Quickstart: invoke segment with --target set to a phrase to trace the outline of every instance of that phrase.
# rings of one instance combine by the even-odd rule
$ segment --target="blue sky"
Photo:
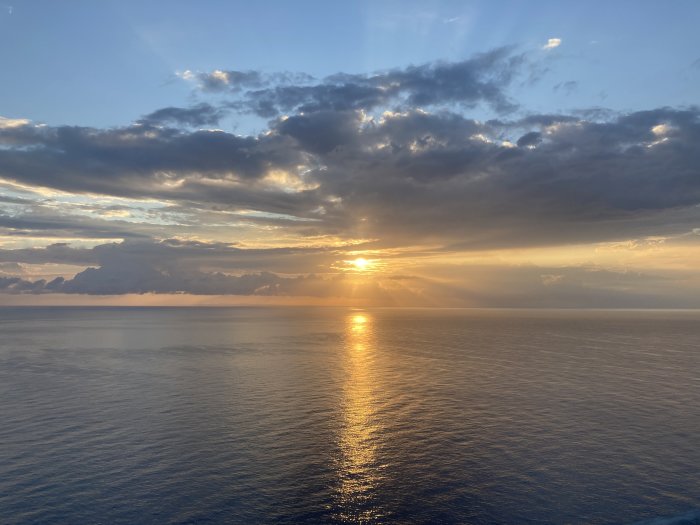
[[[541,57],[544,74],[534,85],[512,86],[511,91],[530,112],[555,112],[597,106],[619,110],[699,103],[700,84],[700,3],[692,1],[658,2],[518,2],[403,2],[393,1],[341,2],[197,2],[73,1],[69,2],[8,0],[0,12],[0,61],[6,73],[0,87],[0,115],[58,124],[105,126],[125,124],[158,107],[186,104],[193,96],[189,86],[173,75],[179,70],[206,71],[221,69],[304,72],[320,78],[338,72],[363,73],[438,60],[459,60],[500,46],[511,45],[528,52],[538,50],[551,38],[561,38],[562,45]],[[223,125],[234,126],[239,122],[229,121]]]

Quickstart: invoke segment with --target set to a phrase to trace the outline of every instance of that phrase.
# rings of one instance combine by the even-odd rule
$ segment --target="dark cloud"
[[[213,106],[207,103],[202,103],[188,108],[170,107],[159,109],[145,116],[139,120],[140,124],[151,126],[164,125],[170,125],[196,127],[215,126],[221,119],[225,113],[222,109]]]
[[[416,110],[369,117],[358,111],[321,111],[275,120],[268,132],[256,137],[243,137],[224,132],[195,132],[139,126],[106,130],[68,128],[4,129],[0,135],[7,147],[0,149],[0,170],[5,178],[67,191],[175,201],[192,209],[244,209],[314,220],[311,224],[264,217],[301,234],[382,239],[387,243],[401,244],[408,240],[445,243],[471,249],[619,239],[629,235],[679,233],[693,228],[697,221],[700,192],[699,164],[700,112],[696,107],[682,110],[664,108],[595,121],[566,115],[533,115],[514,121],[476,121],[448,111],[432,113]],[[84,230],[86,237],[144,235],[144,230],[124,223],[102,223],[64,219],[53,225],[35,215],[22,216],[5,214],[0,222],[17,233],[73,227]],[[294,188],[285,181],[272,183],[266,178],[277,172],[291,173],[302,186]]]
[[[424,107],[450,105],[471,107],[483,102],[499,112],[513,111],[517,106],[505,95],[505,90],[525,62],[524,56],[514,54],[511,48],[502,48],[459,62],[437,62],[376,73],[372,75],[337,74],[315,83],[310,78],[268,77],[252,72],[218,71],[196,76],[202,87],[209,91],[226,91],[241,95],[229,106],[240,110],[249,111],[268,118],[292,111],[303,112],[327,111],[370,110],[380,107]]]
[[[19,277],[0,277],[0,292],[7,293],[44,293],[49,290],[47,288],[47,284],[46,280],[31,281],[25,280]]]
[[[104,239],[111,238],[144,238],[149,236],[139,231],[139,227],[119,221],[105,221],[93,218],[82,217],[40,214],[16,215],[12,216],[0,214],[0,233],[10,236],[75,237]]]
[[[294,138],[303,150],[316,154],[327,154],[339,147],[354,146],[358,137],[358,133],[361,123],[361,117],[358,112],[350,111],[320,111],[306,115],[295,115],[281,121],[277,126],[277,130],[280,134],[287,135]]]
[[[66,243],[55,243],[43,248],[0,249],[0,263],[48,264],[46,263],[109,267],[117,260],[120,264],[138,260],[142,267],[177,268],[189,271],[200,270],[238,273],[263,268],[282,273],[305,273],[321,266],[327,267],[339,256],[332,248],[290,248],[244,249],[225,243],[190,241],[175,239],[167,239],[159,241],[137,239],[98,245],[91,248],[81,248],[73,247]]]
[[[209,273],[193,271],[184,271],[178,268],[164,268],[160,266],[144,265],[139,259],[127,258],[109,262],[98,268],[89,268],[79,273],[71,280],[63,281],[56,291],[63,293],[75,293],[95,295],[110,295],[132,293],[188,293],[202,295],[277,295],[273,291],[286,280],[268,272],[238,276],[227,275],[220,273]]]
[[[55,243],[42,248],[0,249],[0,262],[10,262],[32,264],[44,264],[48,263],[78,265],[86,265],[95,264],[99,261],[93,249],[83,248],[75,248],[70,246],[66,243]]]
[[[269,169],[286,169],[303,160],[298,151],[282,144],[280,137],[243,137],[221,131],[198,131],[190,132],[139,125],[129,127],[101,130],[77,127],[40,127],[0,130],[0,144],[18,147],[0,150],[0,168],[7,176],[53,187],[70,190],[99,190],[102,186],[108,194],[113,183],[122,184],[130,178],[134,182],[160,174],[161,179],[167,179],[169,174],[183,174],[194,173],[219,177],[232,176],[243,179],[261,178]]]
[[[94,193],[133,198],[156,198],[207,202],[284,213],[308,204],[314,208],[321,204],[311,192],[295,193],[273,188],[256,189],[254,184],[274,170],[293,171],[308,162],[308,155],[297,147],[293,139],[281,135],[239,136],[221,131],[186,131],[137,125],[129,127],[103,130],[75,127],[22,127],[0,131],[0,172],[3,177],[27,184],[49,187],[76,193]]]
[[[28,199],[16,197],[12,197],[0,195],[0,203],[13,204],[31,204],[34,202],[30,199]]]
[[[244,256],[245,251],[223,244],[168,240],[163,242],[134,241],[100,245],[90,249],[76,249],[63,244],[55,244],[43,249],[6,250],[0,251],[0,261],[5,258],[29,264],[62,263],[92,265],[70,279],[59,278],[48,283],[42,280],[31,283],[18,279],[4,279],[0,284],[8,291],[16,293],[45,293],[50,292],[87,294],[162,293],[227,294],[248,295],[256,293],[269,293],[286,280],[268,272],[236,276],[215,272],[206,272],[199,269],[204,264],[215,264],[218,257],[233,259]]]
[[[651,234],[687,231],[699,215],[695,205],[700,202],[699,153],[693,145],[700,133],[697,110],[660,110],[623,115],[609,122],[592,122],[575,119],[542,117],[540,126],[520,137],[521,145],[537,146],[532,149],[511,148],[501,140],[503,129],[449,114],[410,113],[394,115],[361,130],[353,141],[323,157],[324,170],[316,173],[323,192],[343,197],[343,204],[334,217],[358,227],[357,218],[366,219],[361,226],[368,235],[403,243],[410,239],[461,240],[463,248],[586,242],[619,238],[645,230]]]
[[[542,133],[536,131],[532,131],[527,133],[520,137],[517,141],[517,146],[520,147],[535,146],[541,142],[542,138]]]

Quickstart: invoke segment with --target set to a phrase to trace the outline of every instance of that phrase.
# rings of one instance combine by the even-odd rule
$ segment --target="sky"
[[[226,2],[16,1],[0,6],[0,304],[306,304],[375,306],[700,308],[700,31],[700,4],[694,1],[542,2],[508,1]]]

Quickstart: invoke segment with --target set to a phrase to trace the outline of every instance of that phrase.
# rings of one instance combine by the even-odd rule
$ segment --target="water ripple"
[[[0,309],[0,523],[537,523],[681,525],[699,523],[700,489],[696,468],[700,463],[700,314],[691,312],[556,312],[304,309]]]

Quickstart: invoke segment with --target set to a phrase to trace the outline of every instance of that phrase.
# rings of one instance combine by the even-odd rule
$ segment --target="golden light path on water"
[[[341,521],[351,523],[365,523],[377,521],[380,515],[373,502],[381,477],[378,449],[381,445],[383,429],[377,417],[377,384],[374,366],[376,355],[375,341],[371,317],[364,312],[349,314],[346,324],[345,354],[346,374],[344,389],[343,423],[339,440],[340,455],[338,470],[339,480],[338,499]]]

